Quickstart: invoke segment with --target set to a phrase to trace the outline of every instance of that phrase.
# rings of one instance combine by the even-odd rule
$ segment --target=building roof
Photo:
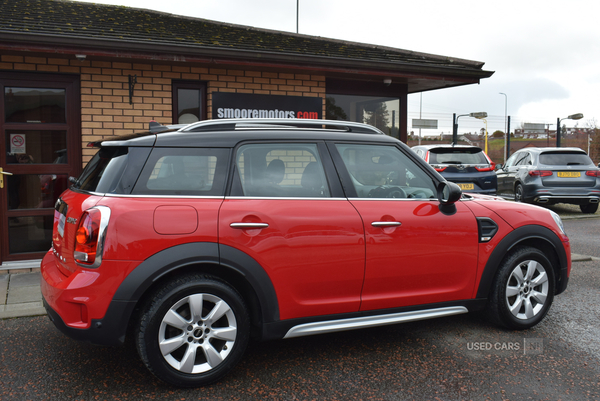
[[[0,48],[44,51],[50,46],[54,52],[94,54],[98,55],[173,61],[235,62],[249,66],[308,67],[333,74],[361,74],[400,77],[409,82],[409,92],[474,83],[494,73],[482,69],[484,63],[380,46],[256,28],[176,15],[145,9],[62,0],[0,0]]]

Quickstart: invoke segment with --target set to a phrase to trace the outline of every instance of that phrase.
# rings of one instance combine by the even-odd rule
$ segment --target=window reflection
[[[52,208],[60,195],[68,186],[68,175],[62,175],[48,174],[38,175],[34,174],[20,175],[15,174],[4,178],[7,183],[8,199],[9,209],[29,209]]]
[[[51,246],[53,223],[53,215],[47,216],[37,216],[9,217],[8,222],[9,251],[11,254],[35,252],[46,252]]]
[[[4,95],[5,111],[5,121],[15,123],[66,123],[66,89],[34,88],[6,87]]]
[[[326,109],[327,119],[352,121],[356,122],[365,123],[374,126],[390,136],[398,137],[400,99],[391,97],[380,97],[345,95],[334,95],[328,94],[326,98]]]
[[[178,89],[177,93],[178,99],[178,118],[177,122],[180,124],[189,124],[200,120],[201,112],[201,91],[196,89]]]

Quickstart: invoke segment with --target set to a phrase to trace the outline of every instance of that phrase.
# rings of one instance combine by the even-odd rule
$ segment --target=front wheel
[[[142,313],[136,336],[136,344],[140,357],[148,369],[161,380],[177,386],[186,387],[197,387],[207,385],[220,379],[228,373],[241,360],[249,339],[249,323],[248,312],[240,295],[228,285],[210,276],[194,275],[179,278],[169,282],[154,294]]]
[[[497,323],[507,328],[520,330],[530,328],[542,321],[552,304],[555,286],[554,271],[550,261],[539,249],[528,247],[521,247],[511,252],[499,268],[490,296],[488,307],[490,318]]]

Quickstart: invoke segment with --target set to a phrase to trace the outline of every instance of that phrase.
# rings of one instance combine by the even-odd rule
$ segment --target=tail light
[[[434,166],[434,168],[437,172],[441,172],[445,170],[448,167]]]
[[[475,166],[476,170],[481,171],[479,172],[494,171],[494,166],[479,167]]]
[[[596,177],[600,177],[600,170],[588,170],[590,171],[586,171],[586,175],[589,176]]]
[[[531,176],[538,176],[543,177],[548,176],[552,176],[552,171],[542,170],[532,170],[527,173]]]
[[[75,239],[74,259],[80,266],[91,268],[96,268],[100,266],[101,262],[104,243],[106,230],[110,217],[110,208],[103,206],[97,206],[84,212],[79,221],[79,225],[76,232]]]

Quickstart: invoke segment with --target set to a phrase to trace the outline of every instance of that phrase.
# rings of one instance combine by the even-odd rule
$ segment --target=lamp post
[[[572,120],[578,120],[583,118],[583,114],[581,113],[577,113],[561,119],[557,117],[557,128],[556,147],[560,147],[561,145],[561,138],[560,125],[561,121],[569,119]]]
[[[505,122],[504,141],[504,163],[506,163],[507,153],[507,134],[508,136],[507,129],[508,131],[507,124],[507,95],[504,93],[498,93],[505,97]]]
[[[458,119],[463,116],[469,116],[475,118],[482,119],[487,117],[487,112],[474,112],[467,114],[459,115],[454,119],[453,130],[453,144],[457,145],[458,139]]]
[[[488,151],[488,127],[487,120],[486,118],[476,117],[477,118],[482,120],[483,121],[484,121],[486,127],[485,130],[485,147],[484,151],[487,155]]]

